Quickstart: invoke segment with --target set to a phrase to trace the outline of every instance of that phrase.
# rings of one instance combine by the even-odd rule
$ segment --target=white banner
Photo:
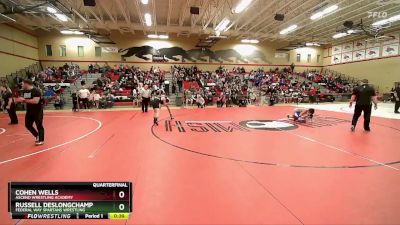
[[[351,52],[353,49],[353,42],[349,42],[351,43],[346,43],[342,45],[342,53],[349,52]]]
[[[370,48],[366,50],[366,59],[378,58],[380,55],[380,47],[373,47],[375,48]]]
[[[383,56],[385,57],[386,56],[398,55],[399,51],[399,44],[389,44],[391,45],[387,45],[383,46],[382,55]]]
[[[342,46],[333,46],[332,49],[332,55],[340,54],[342,51]]]
[[[345,52],[347,53],[342,53],[342,62],[351,62],[353,57],[353,56],[352,52]]]
[[[366,44],[365,40],[357,40],[359,41],[354,41],[354,50],[362,50],[366,48]]]
[[[109,53],[118,53],[118,48],[116,47],[102,47],[102,52]]]
[[[365,50],[357,50],[359,51],[354,51],[353,54],[353,61],[355,61],[364,60],[365,58]]]
[[[331,58],[331,64],[336,64],[341,63],[341,56],[343,55],[339,54],[335,54],[337,55],[332,55]]]

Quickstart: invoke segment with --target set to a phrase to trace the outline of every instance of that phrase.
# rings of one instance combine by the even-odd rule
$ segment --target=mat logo
[[[239,123],[240,125],[251,129],[262,130],[280,131],[297,129],[299,127],[295,124],[293,124],[286,121],[266,120],[245,120],[247,121],[242,121]]]
[[[211,132],[220,133],[243,132],[250,132],[250,130],[240,125],[233,122],[227,121],[183,121],[175,120],[177,121],[165,120],[165,128],[167,132],[172,132],[177,131],[180,133],[196,132],[199,133]]]

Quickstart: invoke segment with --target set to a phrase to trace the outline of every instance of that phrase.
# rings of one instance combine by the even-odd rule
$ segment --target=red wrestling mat
[[[279,106],[278,107],[205,109],[186,109],[172,111],[176,120],[170,121],[166,110],[162,108],[160,126],[152,128],[152,112],[145,114],[138,111],[90,112],[76,113],[45,113],[46,144],[39,147],[34,146],[34,140],[21,124],[17,126],[7,126],[8,120],[3,114],[0,121],[0,183],[0,224],[362,224],[399,224],[400,192],[397,188],[400,184],[400,154],[397,141],[400,137],[400,120],[373,118],[371,126],[372,133],[362,132],[362,118],[355,134],[349,131],[351,115],[318,110],[312,123],[296,124],[284,118],[293,111],[293,107]],[[128,221],[50,220],[11,220],[7,212],[7,181],[130,181],[134,183],[133,213]],[[23,114],[20,119],[23,123]]]

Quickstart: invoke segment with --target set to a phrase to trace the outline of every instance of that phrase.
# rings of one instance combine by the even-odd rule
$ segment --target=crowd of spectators
[[[76,86],[76,81],[81,80],[81,87],[71,95],[74,106],[73,110],[92,108],[108,108],[113,106],[115,102],[125,102],[139,106],[141,101],[141,92],[145,84],[153,91],[160,90],[167,95],[179,93],[183,98],[183,104],[189,106],[206,107],[204,106],[215,104],[219,107],[245,106],[249,104],[261,105],[266,103],[272,105],[279,102],[283,103],[316,102],[323,100],[334,101],[334,97],[328,98],[333,93],[349,93],[356,84],[338,76],[316,72],[297,73],[292,71],[294,67],[266,71],[262,68],[255,70],[247,71],[242,67],[236,67],[231,70],[219,66],[215,71],[204,71],[195,66],[188,67],[178,66],[171,66],[170,71],[165,71],[153,66],[148,70],[122,64],[111,67],[107,63],[101,67],[98,63],[90,64],[87,71],[81,71],[78,65],[66,64],[60,67],[48,67],[38,74],[27,73],[27,77],[43,90],[45,101],[53,103],[55,108],[62,108],[65,103],[64,92],[64,85],[68,83]],[[84,73],[93,73],[102,74],[93,83],[87,84],[84,79],[80,79]],[[16,76],[15,83],[19,90],[23,78]],[[168,72],[171,72],[171,79],[167,81],[165,77]]]
[[[358,85],[358,81],[356,80],[352,80],[343,78],[341,75],[334,75],[331,73],[321,73],[316,71],[312,71],[307,73],[302,73],[303,76],[309,80],[319,85],[337,93],[351,93],[354,88]]]
[[[233,105],[245,106],[248,104],[262,104],[267,103],[272,105],[278,102],[289,103],[296,102],[300,102],[306,99],[312,103],[320,100],[333,101],[333,97],[327,98],[330,93],[327,89],[322,90],[321,86],[313,82],[300,78],[303,74],[292,72],[291,68],[284,68],[282,71],[277,68],[275,70],[265,71],[262,68],[246,72],[243,67],[237,67],[230,70],[221,67],[214,71],[202,71],[195,67],[186,67],[174,66],[170,69],[173,75],[173,83],[177,83],[178,91],[184,90],[184,101],[186,105],[191,105],[196,104],[200,107],[216,102],[218,107],[225,105],[229,107]]]

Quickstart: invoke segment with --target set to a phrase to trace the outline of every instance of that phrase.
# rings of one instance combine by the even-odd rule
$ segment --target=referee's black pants
[[[370,120],[372,108],[372,105],[356,105],[355,108],[353,117],[352,121],[352,125],[355,126],[356,126],[358,120],[361,115],[362,111],[364,114],[364,130],[369,130],[370,128]]]
[[[147,112],[148,111],[148,107],[150,100],[150,98],[144,98],[143,96],[142,101],[142,110],[143,112]]]
[[[39,141],[44,141],[44,136],[43,117],[43,110],[38,111],[40,112],[27,112],[26,116],[25,117],[25,126],[31,133],[34,137],[38,138]],[[36,125],[37,130],[33,127],[33,123],[37,124]]]

